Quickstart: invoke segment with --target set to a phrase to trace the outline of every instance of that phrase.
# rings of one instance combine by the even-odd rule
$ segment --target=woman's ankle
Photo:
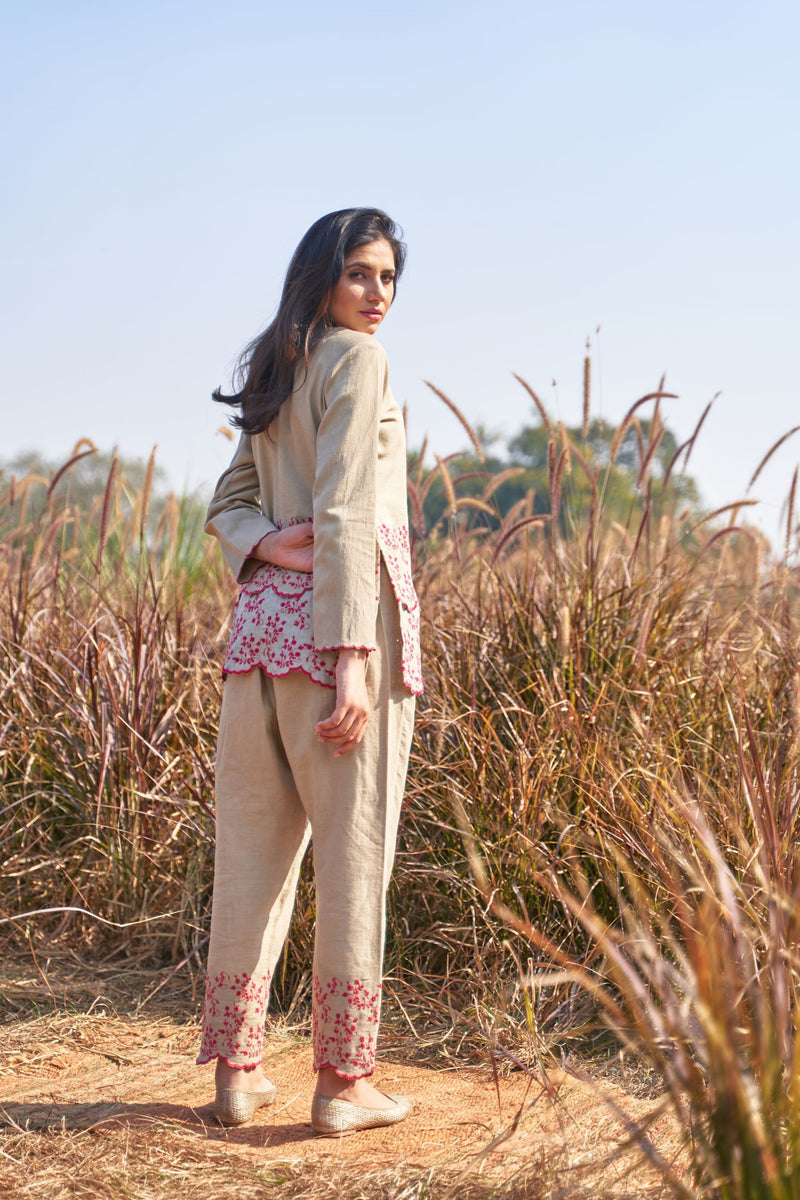
[[[352,1086],[354,1081],[341,1077],[333,1068],[323,1067],[317,1072],[316,1089],[317,1094],[329,1097],[334,1097]]]
[[[391,1101],[373,1085],[369,1077],[361,1077],[351,1079],[340,1076],[331,1068],[324,1068],[317,1073],[316,1094],[326,1098],[340,1098],[356,1104],[362,1104],[367,1107],[383,1107],[391,1105]]]
[[[346,1098],[352,1098],[367,1090],[372,1090],[367,1077],[359,1077],[353,1078],[340,1075],[334,1068],[326,1067],[317,1072],[316,1094],[331,1098],[341,1097]]]
[[[223,1058],[218,1058],[215,1071],[215,1082],[217,1087],[248,1091],[259,1090],[265,1081],[262,1065],[237,1066],[230,1064]]]

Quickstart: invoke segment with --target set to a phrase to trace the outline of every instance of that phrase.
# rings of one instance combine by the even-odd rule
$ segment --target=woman
[[[309,229],[291,259],[276,319],[243,354],[237,393],[214,398],[239,407],[240,445],[209,506],[208,526],[241,584],[227,655],[217,756],[217,830],[213,910],[200,1063],[216,1059],[216,1115],[225,1124],[241,1124],[276,1096],[260,1065],[271,975],[287,934],[302,857],[312,835],[317,905],[313,983],[314,1095],[311,1126],[328,1136],[400,1121],[412,1108],[405,1097],[388,1097],[371,1085],[380,1007],[386,888],[391,870],[413,723],[414,696],[421,691],[418,604],[411,579],[407,522],[405,438],[402,417],[389,389],[386,355],[373,336],[390,307],[406,253],[393,221],[378,209],[347,209],[324,216]]]

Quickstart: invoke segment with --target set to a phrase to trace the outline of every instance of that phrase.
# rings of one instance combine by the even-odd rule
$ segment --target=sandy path
[[[598,1091],[559,1071],[549,1072],[549,1091],[540,1079],[519,1073],[494,1081],[490,1072],[472,1069],[445,1071],[383,1061],[376,1079],[383,1090],[411,1095],[417,1108],[400,1127],[367,1131],[337,1140],[314,1137],[308,1118],[313,1081],[310,1047],[293,1041],[268,1042],[264,1067],[279,1089],[276,1105],[259,1111],[250,1125],[228,1130],[218,1127],[211,1114],[212,1069],[193,1066],[197,1032],[188,1026],[97,1016],[43,1018],[7,1027],[0,1076],[0,1121],[8,1131],[49,1132],[135,1130],[148,1126],[205,1144],[209,1153],[227,1147],[234,1156],[255,1157],[259,1163],[329,1163],[332,1158],[373,1167],[404,1164],[505,1176],[529,1165],[537,1157],[594,1173],[601,1162],[604,1185],[629,1178],[633,1167],[639,1193],[655,1188],[657,1180],[635,1152],[627,1152],[608,1166],[608,1154],[623,1137],[622,1126]],[[662,1118],[652,1131],[653,1140],[669,1158],[678,1142],[669,1118]],[[641,1120],[655,1103],[633,1099],[606,1087],[631,1118]]]

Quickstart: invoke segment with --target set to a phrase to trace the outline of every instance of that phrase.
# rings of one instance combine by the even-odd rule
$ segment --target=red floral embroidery
[[[424,689],[421,666],[420,641],[420,609],[418,607],[412,611],[400,608],[400,621],[403,650],[402,659],[403,682],[413,695],[420,695]]]
[[[381,984],[373,992],[362,980],[341,980],[334,977],[324,984],[316,975],[313,980],[313,1033],[314,1071],[326,1066],[331,1067],[341,1076],[352,1079],[372,1074],[375,1066],[376,1041],[380,1014]]]
[[[380,524],[377,530],[378,543],[391,579],[396,598],[410,610],[416,609],[419,603],[414,587],[411,572],[410,545],[408,530],[405,526],[391,526]]]
[[[336,685],[336,665],[339,647],[317,648],[314,643],[312,621],[313,580],[310,573],[295,571],[264,563],[241,588],[234,611],[232,629],[223,666],[223,673],[242,674],[259,667],[272,677],[279,677],[299,669],[317,684],[333,689]],[[380,524],[377,533],[378,547],[387,567],[399,608],[402,639],[402,662],[403,682],[414,695],[423,690],[419,644],[419,606],[411,577],[409,537],[407,527]],[[376,554],[376,572],[381,557]],[[297,517],[290,524],[307,519]]]
[[[312,604],[313,582],[311,573],[292,570],[265,563],[242,585],[235,607],[231,634],[223,667],[223,673],[242,674],[260,666],[269,676],[279,677],[300,669],[315,682],[335,689],[337,651],[319,650],[314,646],[312,628]],[[297,517],[286,523],[295,524],[308,518]]]
[[[420,646],[420,621],[419,602],[412,582],[409,534],[406,526],[392,526],[380,524],[377,531],[379,547],[385,562],[400,609],[400,618],[402,642],[402,669],[404,685],[416,696],[423,691]]]
[[[252,1066],[262,1061],[265,1018],[269,998],[270,974],[251,976],[245,972],[238,974],[222,971],[212,977],[208,975],[206,980],[201,1047],[196,1063],[201,1064],[222,1056],[232,1066]]]
[[[311,572],[295,571],[268,563],[263,563],[253,574],[247,582],[242,585],[242,590],[250,595],[256,595],[267,588],[271,588],[280,595],[287,598],[301,595],[313,587]]]

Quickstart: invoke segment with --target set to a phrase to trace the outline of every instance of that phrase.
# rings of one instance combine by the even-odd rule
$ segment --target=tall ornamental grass
[[[33,931],[46,930],[105,947],[170,959],[191,947],[204,920],[211,857],[213,745],[219,674],[205,652],[216,634],[228,593],[217,557],[201,538],[188,505],[170,496],[154,526],[148,526],[148,486],[132,495],[113,461],[105,490],[88,513],[57,497],[57,485],[81,457],[77,453],[53,480],[14,479],[0,500],[3,540],[0,623],[0,667],[3,875],[2,903],[5,917],[42,909],[75,909],[38,918]],[[16,932],[30,929],[28,917],[11,926]]]
[[[501,518],[494,504],[497,476],[466,496],[447,459],[427,473],[419,460],[410,482],[426,670],[390,905],[389,988],[423,1040],[453,1054],[481,1046],[518,1067],[619,1049],[650,1066],[685,1134],[689,1176],[661,1164],[677,1194],[791,1198],[800,1192],[797,1029],[798,758],[800,754],[795,501],[788,501],[786,542],[778,557],[746,522],[747,500],[705,516],[671,506],[668,475],[684,470],[694,437],[656,481],[662,391],[633,406],[602,462],[549,416],[529,388],[549,435],[549,513],[527,497]],[[189,957],[206,937],[211,876],[213,742],[220,694],[219,671],[233,591],[215,548],[182,526],[182,506],[174,500],[155,527],[147,519],[147,494],[133,494],[112,467],[105,495],[83,516],[64,504],[30,504],[36,480],[17,481],[0,500],[3,529],[0,622],[4,870],[2,900],[5,938],[77,938],[102,950],[164,963]],[[289,1009],[307,996],[314,897],[306,870],[276,992],[276,1004]],[[605,484],[626,431],[636,429],[645,403],[654,407],[639,453],[638,501],[625,522],[606,517]],[[423,524],[426,489],[443,487],[449,506],[443,522],[431,530]],[[576,515],[568,504],[573,471],[588,502]]]
[[[464,881],[460,925],[448,925],[457,872],[422,889],[423,904],[440,950],[439,972],[463,998],[462,1015],[482,1024],[500,1057],[540,1064],[572,1047],[620,1049],[651,1068],[663,1091],[654,1115],[669,1110],[684,1133],[688,1177],[661,1159],[645,1128],[635,1132],[677,1195],[794,1198],[800,1194],[798,993],[800,709],[795,515],[790,493],[782,558],[769,555],[763,537],[740,521],[746,501],[706,516],[654,508],[645,475],[651,447],[642,447],[641,508],[626,528],[603,521],[603,474],[554,426],[551,437],[551,516],[541,523],[516,512],[492,533],[461,528],[457,480],[452,481],[450,537],[429,556],[421,575],[437,648],[428,665],[428,707],[418,727],[419,764],[433,837],[439,820],[470,862],[471,902]],[[593,500],[587,519],[564,535],[558,500],[567,454],[591,482]],[[473,962],[459,950],[472,936]]]

